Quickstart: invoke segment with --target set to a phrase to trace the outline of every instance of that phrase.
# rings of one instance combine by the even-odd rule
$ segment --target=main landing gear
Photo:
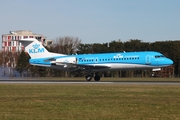
[[[87,81],[91,81],[92,77],[92,75],[88,75],[90,74],[86,75],[85,77]],[[99,81],[100,80],[100,76],[96,75],[95,74],[94,79],[95,81]]]

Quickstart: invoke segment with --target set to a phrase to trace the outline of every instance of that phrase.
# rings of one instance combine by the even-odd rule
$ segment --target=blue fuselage
[[[75,64],[85,66],[107,66],[109,70],[118,69],[138,69],[155,68],[168,66],[173,64],[173,62],[171,59],[167,58],[160,53],[159,52],[149,51],[146,51],[142,52],[128,52],[112,53],[94,54],[82,54],[76,55],[58,56],[53,56],[50,58],[42,58],[30,59],[29,63],[41,66],[53,67],[52,65],[52,61],[55,60],[61,60],[63,57],[62,65],[67,63],[68,64],[72,63]],[[76,58],[74,59],[76,60],[72,61],[68,58]],[[54,68],[58,68],[57,66],[55,67],[54,65]],[[62,68],[60,67],[59,67],[60,69]]]

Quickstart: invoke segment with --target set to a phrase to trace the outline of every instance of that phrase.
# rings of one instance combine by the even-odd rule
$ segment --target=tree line
[[[131,39],[127,41],[123,42],[119,39],[120,40],[114,40],[108,43],[99,43],[87,44],[83,44],[79,38],[72,37],[66,36],[68,37],[59,37],[54,40],[54,44],[47,47],[48,51],[53,52],[70,55],[73,54],[79,54],[100,53],[104,53],[108,52],[110,53],[117,52],[121,52],[126,51],[124,52],[145,51],[156,51],[161,53],[174,61],[174,66],[173,64],[174,70],[174,77],[179,77],[180,69],[179,65],[180,61],[180,40],[157,41],[152,43],[148,42],[143,42],[142,40],[136,39]],[[29,55],[23,51],[19,53],[10,53],[8,52],[5,57],[3,52],[2,51],[0,55],[2,56],[0,60],[0,64],[7,63],[8,59],[7,58],[7,56],[12,56],[14,58],[8,58],[11,59],[15,58],[16,65],[16,69],[21,75],[21,76],[42,77],[82,77],[85,75],[82,73],[76,72],[70,73],[66,71],[62,71],[43,67],[29,65],[29,59],[30,59]],[[151,71],[149,70],[127,70],[125,71],[112,71],[100,72],[100,75],[106,77],[150,77],[151,75]],[[15,54],[13,55],[7,55],[9,54]]]

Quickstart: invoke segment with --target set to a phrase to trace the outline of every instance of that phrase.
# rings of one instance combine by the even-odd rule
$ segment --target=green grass
[[[47,119],[79,120],[104,120],[119,119],[142,120],[146,119],[157,120],[161,119],[164,120],[176,120],[180,119],[180,86],[164,86],[134,85],[130,85],[96,84],[50,84],[52,85],[44,84],[31,85],[23,84],[0,84],[0,119],[20,120]]]

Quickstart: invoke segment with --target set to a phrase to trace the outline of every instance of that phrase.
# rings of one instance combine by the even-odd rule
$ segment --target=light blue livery
[[[25,51],[28,52],[31,58],[29,61],[31,65],[34,65],[48,67],[61,70],[70,71],[84,71],[87,73],[86,78],[87,82],[91,80],[93,76],[90,73],[102,71],[123,70],[131,70],[146,69],[159,70],[163,67],[165,67],[169,66],[173,64],[173,61],[170,59],[165,57],[165,56],[158,52],[152,51],[132,52],[123,52],[113,53],[93,54],[87,54],[71,55],[67,55],[55,53],[48,52],[39,42],[38,40],[32,38],[30,39],[31,38],[27,39],[20,40],[25,47]],[[100,76],[96,74],[94,77],[95,82],[100,80]]]

